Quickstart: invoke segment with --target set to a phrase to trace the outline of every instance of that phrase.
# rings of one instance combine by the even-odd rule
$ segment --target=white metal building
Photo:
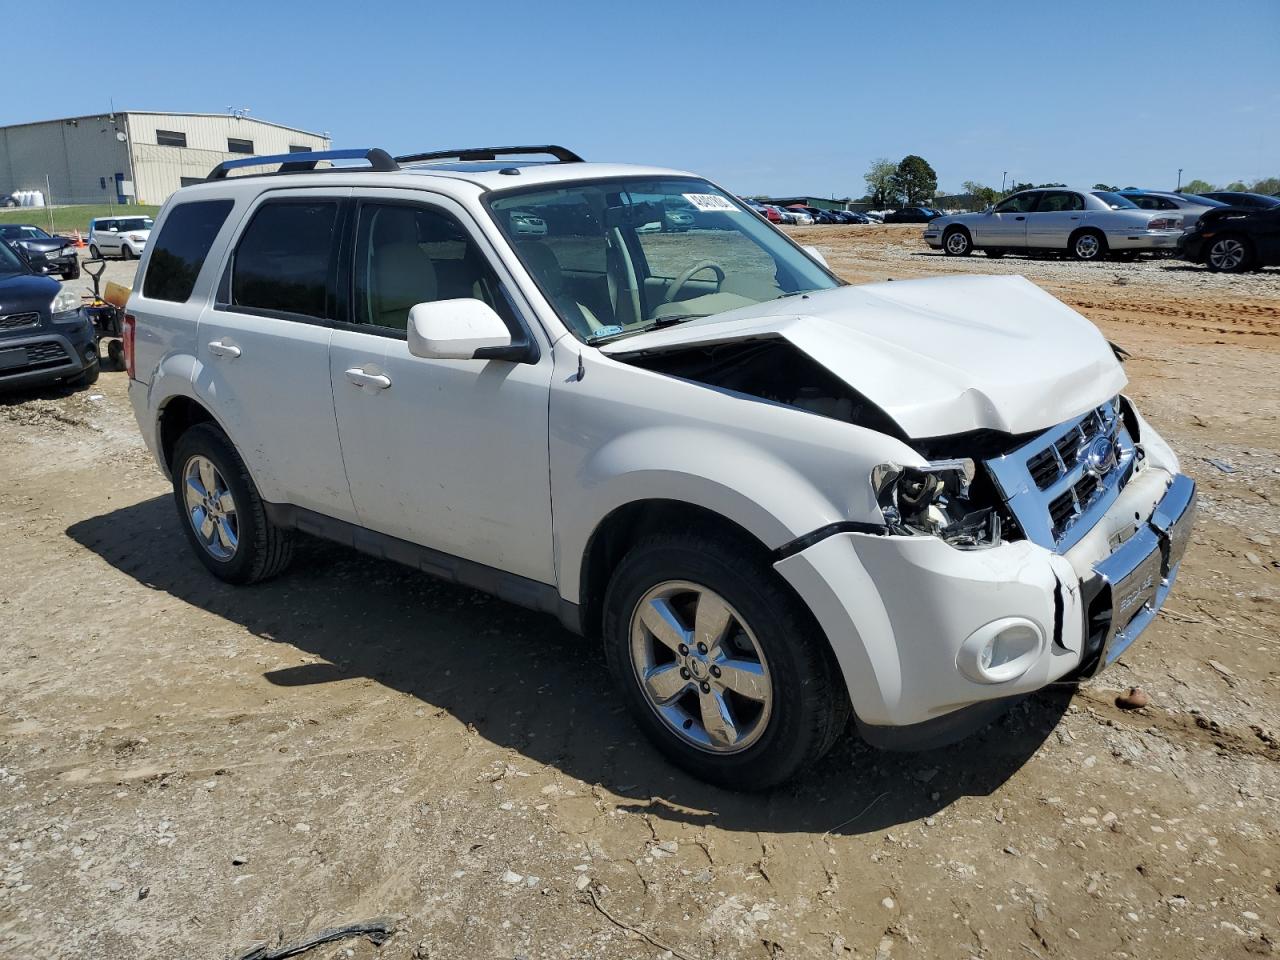
[[[127,203],[160,204],[182,185],[204,178],[219,162],[243,155],[263,155],[329,149],[328,136],[234,114],[167,113],[144,111],[124,111],[0,127],[0,195],[26,189],[44,192],[46,204]]]

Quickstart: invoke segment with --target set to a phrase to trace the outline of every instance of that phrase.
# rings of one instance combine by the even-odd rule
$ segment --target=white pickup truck
[[[130,395],[145,440],[172,481],[178,514],[196,554],[216,577],[243,584],[281,573],[289,561],[294,530],[324,536],[559,617],[571,630],[603,638],[605,658],[640,726],[673,761],[704,779],[746,790],[780,783],[820,757],[854,718],[863,736],[880,746],[925,746],[963,735],[1023,694],[1104,668],[1152,621],[1175,578],[1194,514],[1195,490],[1171,450],[1122,392],[1127,380],[1110,344],[1081,316],[1020,277],[963,277],[851,286],[715,183],[675,170],[585,162],[561,147],[512,147],[391,156],[377,149],[230,160],[168,200],[145,252],[125,323]],[[665,212],[676,206],[690,214],[675,230]]]

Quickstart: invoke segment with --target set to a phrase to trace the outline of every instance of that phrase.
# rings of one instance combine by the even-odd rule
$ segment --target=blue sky
[[[555,0],[471,3],[232,0],[201,4],[134,0],[111,11],[82,0],[68,0],[56,25],[40,4],[7,9],[6,33],[25,40],[5,45],[6,75],[51,77],[72,60],[81,66],[79,83],[23,82],[0,102],[0,124],[75,115],[116,108],[214,112],[247,105],[256,117],[332,134],[336,146],[380,145],[394,152],[497,143],[564,143],[591,159],[647,162],[696,170],[741,193],[862,194],[862,174],[873,158],[919,153],[933,164],[945,189],[972,178],[998,187],[1004,170],[1015,180],[1173,187],[1178,171],[1216,183],[1280,174],[1280,0],[1038,3],[719,2],[562,2]]]

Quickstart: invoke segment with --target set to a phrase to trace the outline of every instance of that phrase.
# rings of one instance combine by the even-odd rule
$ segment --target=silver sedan
[[[964,256],[979,248],[991,256],[1001,256],[1008,252],[1061,251],[1085,262],[1110,257],[1132,260],[1141,251],[1175,251],[1183,229],[1182,217],[1177,213],[1143,211],[1128,199],[1109,191],[1039,188],[1016,193],[983,212],[939,217],[925,226],[923,237],[930,246],[952,256]]]

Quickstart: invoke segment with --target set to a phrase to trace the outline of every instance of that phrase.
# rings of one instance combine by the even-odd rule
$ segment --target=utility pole
[[[1182,167],[1178,169],[1177,186],[1174,191],[1176,192],[1180,191],[1181,182],[1181,178],[1183,171]]]
[[[1002,181],[1001,194],[1003,195],[1005,192],[1007,175],[1007,171],[1002,172]]]

